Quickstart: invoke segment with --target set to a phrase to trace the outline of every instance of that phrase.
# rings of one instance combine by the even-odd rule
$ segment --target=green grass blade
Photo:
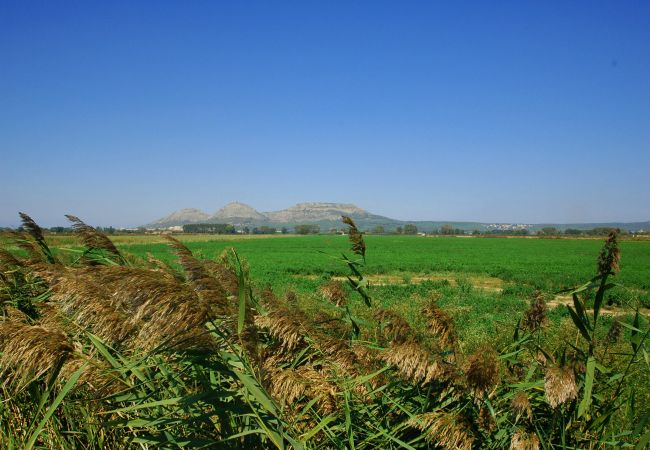
[[[50,406],[45,412],[44,416],[31,434],[25,446],[25,450],[31,450],[43,429],[58,407],[67,395],[74,387],[86,367],[86,364],[84,364],[72,374]]]

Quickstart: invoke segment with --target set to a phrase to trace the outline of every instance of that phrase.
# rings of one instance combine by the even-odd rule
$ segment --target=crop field
[[[372,296],[385,307],[396,308],[415,321],[422,301],[434,296],[453,313],[468,346],[473,347],[495,333],[495,326],[502,330],[515,328],[518,313],[524,312],[536,290],[542,291],[550,304],[554,324],[569,316],[564,304],[571,298],[556,292],[579,285],[594,274],[596,258],[603,241],[595,239],[466,238],[403,236],[365,236],[367,247],[365,272],[370,282]],[[250,265],[251,281],[260,289],[268,285],[280,295],[291,289],[317,302],[321,295],[318,287],[331,278],[345,280],[346,266],[340,262],[340,255],[348,250],[348,237],[340,235],[304,236],[232,236],[180,235],[181,239],[198,258],[215,259],[228,248],[234,248]],[[606,305],[612,313],[618,313],[622,304],[650,306],[650,240],[630,241],[621,242],[621,270],[615,280],[622,286],[607,293],[613,305]],[[163,237],[147,235],[135,236],[118,236],[113,238],[118,248],[144,259],[150,255],[176,266],[177,258]],[[54,248],[78,247],[78,241],[73,237],[55,237],[50,239]]]
[[[618,240],[614,233],[602,240],[363,236],[350,220],[348,235],[241,237],[181,235],[177,239],[158,236],[105,236],[73,217],[75,236],[47,236],[27,217],[22,219],[29,234],[2,237],[0,255],[0,370],[5,378],[0,415],[0,446],[18,448],[471,448],[643,448],[648,441],[650,365],[647,347],[650,282],[650,241]]]

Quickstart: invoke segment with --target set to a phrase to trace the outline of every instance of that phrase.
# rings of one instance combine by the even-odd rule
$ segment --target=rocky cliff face
[[[309,203],[301,203],[281,211],[265,213],[272,222],[285,223],[314,222],[328,220],[340,220],[342,215],[346,215],[354,217],[364,217],[368,216],[368,212],[352,204],[311,202]]]

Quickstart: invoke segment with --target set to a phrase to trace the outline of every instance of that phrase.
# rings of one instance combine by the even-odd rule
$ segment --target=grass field
[[[458,324],[461,341],[471,349],[488,339],[503,335],[515,326],[520,313],[526,309],[536,290],[541,290],[551,306],[568,301],[567,297],[555,296],[558,291],[576,286],[593,276],[596,266],[596,257],[602,245],[602,240],[589,239],[457,238],[453,237],[385,236],[367,236],[366,272],[371,283],[371,294],[379,304],[399,311],[416,324],[422,302],[434,296],[450,312]],[[186,235],[180,238],[196,256],[207,259],[216,259],[226,248],[233,247],[250,263],[252,282],[259,288],[269,285],[280,295],[291,289],[318,304],[320,286],[332,277],[341,277],[347,274],[347,268],[340,260],[340,254],[348,249],[348,236],[333,235],[311,236],[271,236],[267,237]],[[615,304],[611,311],[623,304],[635,305],[638,301],[650,306],[650,241],[622,241],[621,245],[621,272],[615,277],[623,287],[610,290],[607,297]],[[113,238],[116,245],[127,253],[145,258],[150,254],[173,265],[177,264],[175,255],[161,236],[118,236]],[[566,308],[559,304],[551,313],[552,324],[557,326],[569,316]],[[51,242],[58,247],[75,246],[75,237],[56,237]]]
[[[618,241],[614,232],[605,241],[367,236],[365,240],[349,218],[349,235],[247,237],[181,236],[181,241],[154,236],[115,236],[113,241],[77,219],[74,236],[48,236],[46,242],[39,227],[25,216],[29,236],[7,235],[0,248],[0,369],[7,380],[0,385],[0,447],[15,448],[422,448],[591,448],[631,446],[641,450],[650,440],[647,424],[650,417],[647,308],[650,241]],[[561,291],[593,280],[571,297]]]

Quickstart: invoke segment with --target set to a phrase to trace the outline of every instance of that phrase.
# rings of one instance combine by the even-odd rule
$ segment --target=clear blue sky
[[[45,226],[64,224],[63,213],[74,213],[94,225],[139,226],[182,207],[196,207],[211,213],[232,200],[246,202],[261,211],[282,209],[301,201],[351,202],[378,214],[409,220],[467,220],[535,223],[650,220],[650,1],[413,2],[333,1],[52,2],[0,0],[0,225],[16,225],[18,211],[26,211]]]

